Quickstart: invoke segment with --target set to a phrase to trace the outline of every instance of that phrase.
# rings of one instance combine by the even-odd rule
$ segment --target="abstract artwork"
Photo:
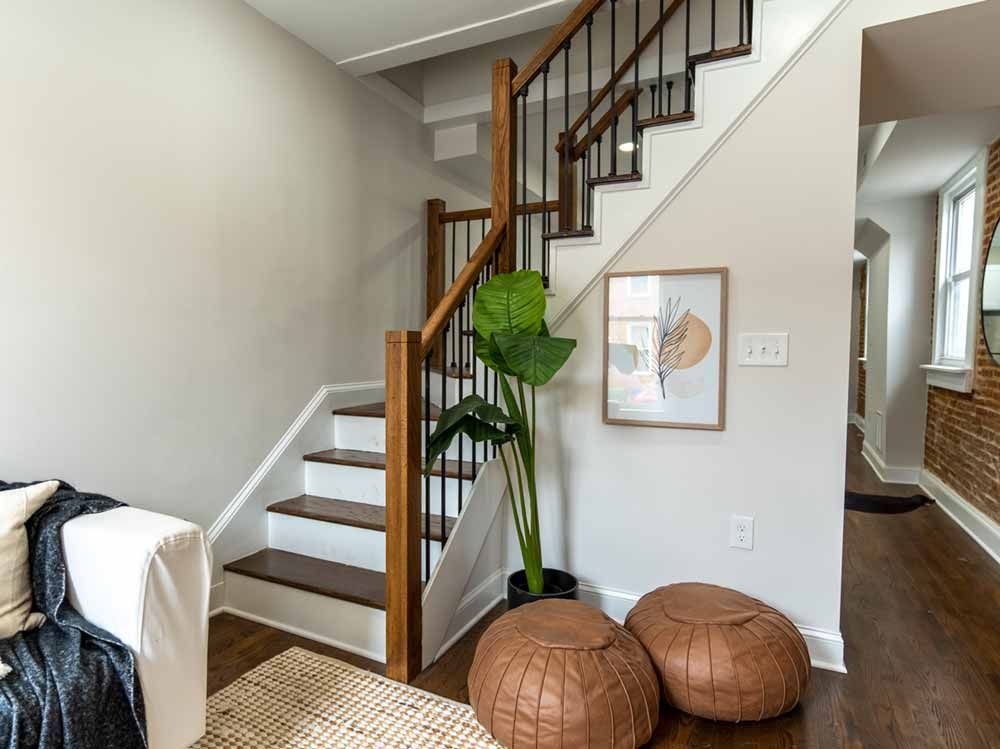
[[[605,279],[605,331],[604,422],[610,424],[717,430],[724,429],[726,314],[728,275],[726,268],[606,274]]]

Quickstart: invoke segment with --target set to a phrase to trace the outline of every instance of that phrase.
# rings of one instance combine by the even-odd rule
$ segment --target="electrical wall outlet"
[[[733,515],[731,519],[730,536],[730,547],[751,550],[753,549],[754,529],[754,518],[750,516]]]

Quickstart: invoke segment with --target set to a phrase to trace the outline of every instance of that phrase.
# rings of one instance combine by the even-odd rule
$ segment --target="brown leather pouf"
[[[708,584],[684,583],[660,588],[642,597],[626,619],[626,626],[642,643],[651,656],[667,701],[684,712],[709,719],[735,722],[771,718],[791,710],[798,702],[809,681],[810,663],[806,643],[797,629],[783,614],[759,601],[736,591]]]
[[[649,740],[658,721],[659,691],[656,675],[642,646],[626,630],[598,610],[576,601],[548,600],[525,605],[503,615],[488,628],[479,642],[469,676],[469,699],[480,722],[504,747],[520,749],[635,749]]]

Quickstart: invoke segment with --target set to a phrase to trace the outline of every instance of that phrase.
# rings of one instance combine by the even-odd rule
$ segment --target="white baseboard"
[[[806,641],[812,666],[819,669],[843,673],[847,673],[844,657],[844,642],[841,633],[802,625],[795,625]],[[580,582],[578,600],[600,609],[613,619],[621,623],[641,596],[631,592]]]
[[[848,424],[856,426],[860,431],[864,432],[866,425],[865,418],[857,413],[851,413],[848,417]]]
[[[993,560],[1000,564],[1000,525],[972,505],[934,474],[925,470],[922,474],[919,484],[926,494],[936,500],[940,508],[948,515],[979,545],[990,555]]]
[[[871,444],[865,440],[862,449],[862,454],[880,480],[885,483],[916,484],[920,482],[922,471],[921,467],[903,467],[887,465]]]
[[[504,570],[500,569],[463,597],[457,609],[453,619],[453,623],[460,623],[457,631],[445,641],[435,656],[435,661],[455,644],[492,609],[506,597],[506,582],[507,576]]]

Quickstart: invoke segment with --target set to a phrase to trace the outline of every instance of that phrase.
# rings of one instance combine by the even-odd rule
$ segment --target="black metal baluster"
[[[447,541],[446,512],[446,472],[446,454],[442,454],[440,458],[440,513],[442,545]],[[443,413],[447,408],[447,368],[442,368],[441,381],[441,403],[440,408]],[[448,333],[449,323],[442,334],[442,361],[447,362]]]
[[[542,153],[542,195],[543,211],[541,219],[542,227],[542,268],[543,286],[548,288],[548,265],[549,243],[543,236],[550,231],[548,212],[544,210],[547,200],[547,185],[548,135],[547,131],[548,123],[548,83],[550,66],[547,61],[542,68],[543,90],[542,127],[541,149]]]
[[[632,119],[632,130],[631,137],[632,147],[631,170],[632,174],[638,173],[638,111],[639,87],[640,31],[640,2],[636,0],[635,4],[634,25],[634,53],[635,57],[634,64],[633,96],[631,109]]]
[[[602,158],[602,148],[603,136],[599,135],[596,140],[597,161],[597,165],[596,167],[598,176],[601,176],[602,172],[601,162]]]
[[[567,175],[560,175],[561,182],[565,181],[566,187],[566,196],[560,195],[560,199],[570,200],[571,193],[575,188],[571,180],[573,162],[571,140],[569,133],[569,125],[570,89],[569,85],[570,67],[570,54],[571,44],[570,40],[566,40],[563,45],[564,55],[564,98],[563,102],[564,114],[563,146],[564,152],[564,162]],[[561,228],[572,231],[574,216],[568,211],[564,211],[569,225]]]
[[[461,514],[462,502],[463,451],[464,437],[459,434],[458,445],[458,513]],[[457,373],[458,381],[458,390],[457,403],[461,403],[464,397],[464,380],[465,374],[464,367],[461,367]],[[458,357],[460,362],[463,362],[464,330],[458,337],[459,354]],[[463,297],[459,310],[459,320],[461,321],[464,313],[465,301]]]
[[[456,242],[457,222],[452,222],[452,229],[451,265],[451,280],[453,284],[456,277]],[[454,357],[454,353],[457,348],[455,336],[455,326],[452,326],[452,359],[450,366],[453,368],[457,367]],[[447,362],[447,358],[443,358],[443,363]]]
[[[657,100],[657,96],[658,84],[650,84],[651,95],[650,108],[650,115],[652,119],[657,116],[656,108],[658,99]]]
[[[483,399],[488,401],[488,371],[483,367]],[[492,276],[492,258],[488,262],[484,269],[483,277],[484,283]],[[482,219],[481,224],[481,241],[485,239],[486,229],[486,219]],[[489,443],[483,442],[483,464],[487,461],[488,457],[487,452]],[[478,372],[478,366],[476,362],[475,352],[473,352],[473,365]],[[473,346],[475,342],[475,334],[473,331]],[[475,303],[475,295],[473,301],[473,306]],[[475,330],[473,317],[473,330]]]
[[[431,401],[431,359],[429,355],[424,362],[424,467],[428,464],[430,456],[429,449],[431,431],[430,427],[431,419],[430,405]],[[424,516],[426,580],[431,578],[431,534],[430,530],[431,512],[430,496],[431,492],[431,478],[430,473],[426,473],[424,480],[424,499],[423,506]]]
[[[668,81],[666,85],[668,94],[667,101],[667,116],[670,116],[672,113],[672,91],[674,87],[674,81]]]
[[[610,65],[611,73],[611,81],[613,81],[616,70],[616,4],[617,0],[610,0],[611,10],[611,61]],[[609,162],[610,169],[609,176],[615,176],[617,173],[617,159],[615,153],[617,146],[618,136],[617,132],[618,124],[618,118],[615,114],[612,119],[612,141],[610,149]],[[610,111],[614,112],[617,103],[616,96],[616,86],[612,82],[610,93]]]
[[[662,100],[663,80],[664,33],[664,26],[666,25],[661,23],[658,36],[658,72],[657,85],[660,91],[660,95],[656,105],[656,111],[659,116],[663,116],[663,104]],[[659,0],[659,12],[658,21],[664,16],[664,0]],[[656,88],[653,88],[654,98]]]
[[[586,195],[588,191],[587,178],[587,152],[584,150],[581,154],[581,159],[583,163],[581,170],[581,201],[584,205],[581,205],[581,226],[582,228],[586,226]]]
[[[716,41],[717,19],[717,0],[711,0],[711,51],[716,52]]]
[[[586,206],[583,226],[587,228],[591,227],[592,211],[592,190],[589,186],[589,180],[592,176],[591,169],[592,160],[590,156],[593,145],[593,105],[592,40],[593,14],[589,14],[586,23],[587,31],[587,125],[588,129],[586,155],[586,173],[587,181],[584,188]]]
[[[529,223],[529,217],[526,210],[527,204],[527,122],[528,86],[524,86],[520,93],[523,102],[522,109],[522,142],[520,146],[522,154],[522,207],[523,211],[522,222],[522,269],[529,269],[531,261]]]
[[[690,74],[690,49],[691,27],[691,0],[687,0],[686,5],[685,28],[685,56],[684,60],[685,90],[685,112],[690,112],[692,103],[691,79]]]
[[[471,324],[473,291],[471,288],[466,294],[466,298],[463,328],[462,332],[463,336],[472,328]],[[467,229],[466,244],[466,262],[468,263],[471,258],[471,220],[466,220]],[[471,344],[466,347],[464,367],[468,371],[471,367],[472,360],[471,351]]]

